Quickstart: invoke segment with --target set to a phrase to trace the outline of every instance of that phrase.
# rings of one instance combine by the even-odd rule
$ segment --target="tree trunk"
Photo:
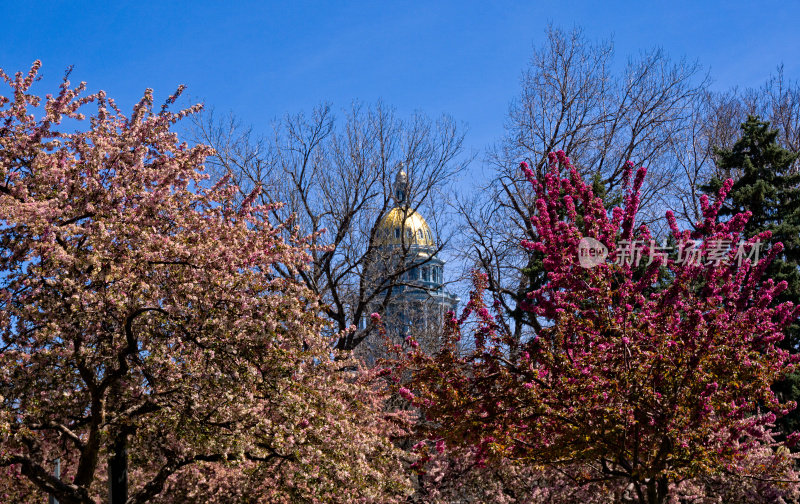
[[[123,504],[127,501],[128,495],[128,433],[123,429],[117,433],[112,446],[113,453],[112,453],[108,463],[109,475],[109,486],[110,504]]]
[[[646,500],[647,504],[662,504],[666,502],[668,491],[668,482],[667,478],[663,477],[658,479],[652,478],[646,482],[647,498]]]

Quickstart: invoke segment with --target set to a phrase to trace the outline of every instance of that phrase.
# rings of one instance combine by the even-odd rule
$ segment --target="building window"
[[[396,228],[395,229],[395,238],[399,239],[400,237],[400,228],[398,227]]]
[[[429,268],[427,267],[423,267],[422,270],[423,281],[430,281],[429,272]]]

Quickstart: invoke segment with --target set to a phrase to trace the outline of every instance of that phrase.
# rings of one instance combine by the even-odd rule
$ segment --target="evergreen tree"
[[[767,269],[765,276],[778,282],[785,280],[789,287],[778,297],[777,302],[791,301],[797,304],[800,300],[800,200],[800,173],[792,168],[799,155],[782,147],[777,140],[777,130],[771,130],[768,123],[755,116],[751,116],[741,125],[742,137],[729,149],[715,149],[720,177],[716,177],[701,189],[708,193],[715,194],[725,178],[733,178],[735,182],[720,213],[722,215],[731,215],[748,210],[753,213],[743,232],[749,238],[767,229],[772,232],[771,243],[783,242],[785,249]],[[794,374],[777,385],[775,389],[787,398],[800,402],[800,375]],[[800,327],[796,322],[787,327],[781,346],[793,352],[800,352]],[[782,427],[787,433],[800,429],[800,409],[795,409],[790,415],[782,419]]]
[[[733,178],[735,182],[720,213],[722,215],[731,215],[748,210],[753,213],[744,230],[746,236],[751,237],[765,230],[772,231],[771,243],[782,242],[785,248],[782,253],[767,270],[766,276],[778,282],[786,279],[789,288],[780,296],[780,301],[787,300],[797,302],[800,298],[800,214],[800,172],[792,169],[798,155],[780,146],[777,140],[777,130],[771,130],[768,123],[755,116],[750,116],[741,126],[743,136],[729,149],[715,149],[717,164],[721,177],[715,177],[703,189],[706,193],[715,194],[725,178]],[[800,328],[795,323],[789,329],[782,346],[793,351],[800,349]]]

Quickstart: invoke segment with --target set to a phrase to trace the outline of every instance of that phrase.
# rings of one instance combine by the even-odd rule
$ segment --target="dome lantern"
[[[402,162],[398,164],[398,172],[395,178],[394,189],[394,198],[397,206],[408,206],[408,178],[407,173],[403,170],[404,166]]]

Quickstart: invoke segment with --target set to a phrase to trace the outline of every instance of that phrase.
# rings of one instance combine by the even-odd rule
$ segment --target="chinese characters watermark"
[[[754,263],[758,262],[762,245],[760,241],[748,242],[742,241],[735,243],[731,240],[710,240],[704,249],[700,240],[687,240],[678,242],[677,246],[669,246],[665,243],[660,245],[654,240],[622,240],[616,243],[616,252],[613,258],[614,265],[650,266],[659,256],[663,265],[671,253],[675,254],[674,263],[679,264],[695,265],[704,264],[712,264],[716,266],[733,262],[740,266],[744,260],[750,260]],[[579,264],[585,268],[592,268],[601,264],[609,257],[608,247],[601,242],[591,237],[586,237],[581,239],[578,245],[578,254]]]

